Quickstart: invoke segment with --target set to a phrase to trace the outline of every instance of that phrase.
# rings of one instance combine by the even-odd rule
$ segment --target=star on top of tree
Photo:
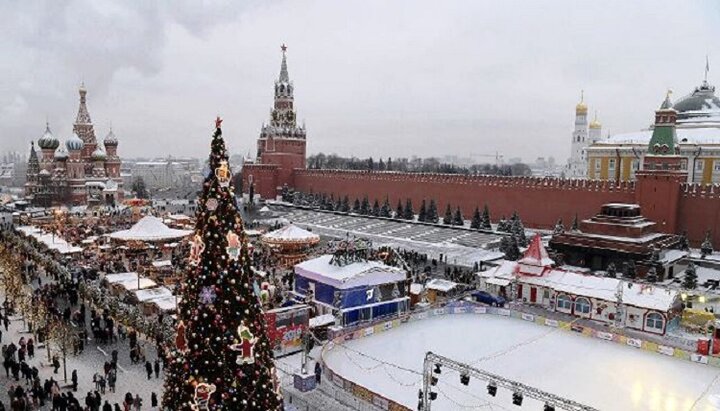
[[[215,125],[216,129],[222,128],[221,127],[221,126],[223,119],[218,115],[215,120]]]

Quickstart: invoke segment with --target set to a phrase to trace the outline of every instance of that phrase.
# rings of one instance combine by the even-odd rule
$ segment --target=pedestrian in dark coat
[[[148,380],[151,379],[153,372],[153,368],[150,362],[148,361],[146,361],[145,366]]]

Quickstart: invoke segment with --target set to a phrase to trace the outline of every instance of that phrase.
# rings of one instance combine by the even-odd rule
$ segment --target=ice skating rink
[[[645,411],[720,410],[720,373],[720,369],[584,336],[507,317],[468,314],[464,315],[446,315],[409,323],[388,331],[357,340],[348,341],[327,351],[324,357],[328,366],[338,374],[413,409],[417,408],[424,354],[430,351],[579,402],[602,410],[615,411]],[[458,372],[443,368],[437,387],[438,397],[432,404],[432,410],[484,409],[489,410],[541,410],[543,405],[526,397],[521,408],[511,403],[512,393],[500,387],[495,398],[486,393],[487,381],[471,380],[468,386],[461,385]],[[394,364],[417,372],[405,371],[383,362]]]

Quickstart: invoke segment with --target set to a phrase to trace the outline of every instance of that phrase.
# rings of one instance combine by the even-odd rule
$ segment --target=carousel
[[[128,264],[131,270],[144,271],[155,280],[167,284],[174,284],[174,272],[171,262],[173,250],[179,243],[192,234],[191,230],[174,229],[169,227],[159,218],[152,216],[145,216],[129,229],[115,232],[108,235],[112,242],[116,243],[114,248],[122,251],[123,259],[133,264]]]
[[[283,267],[290,267],[305,260],[310,250],[319,243],[320,239],[318,235],[291,224],[279,229],[265,234],[261,236],[261,243],[271,249],[278,256],[280,263]]]

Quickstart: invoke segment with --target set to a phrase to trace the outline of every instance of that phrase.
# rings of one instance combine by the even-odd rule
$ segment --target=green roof
[[[648,149],[650,154],[657,155],[674,155],[677,142],[675,126],[674,124],[655,125],[652,136],[650,140]]]

